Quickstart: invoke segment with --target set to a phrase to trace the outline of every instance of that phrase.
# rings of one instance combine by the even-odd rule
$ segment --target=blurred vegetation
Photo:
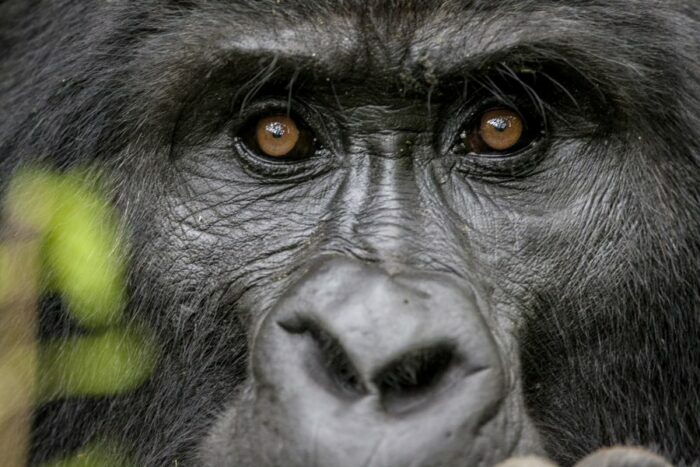
[[[77,454],[69,458],[63,459],[47,464],[41,467],[123,467],[130,466],[129,462],[125,460],[124,453],[117,448],[112,447],[107,444],[101,444],[97,443],[86,447]]]
[[[103,193],[99,191],[90,172],[81,170],[63,174],[39,169],[23,171],[12,180],[3,203],[3,226],[0,244],[0,466],[25,465],[29,435],[29,426],[32,406],[53,400],[72,397],[103,397],[134,390],[146,381],[153,371],[157,357],[151,340],[144,330],[127,324],[123,318],[126,245],[119,234],[115,217]],[[37,305],[40,295],[47,292],[59,293],[71,317],[88,334],[38,342],[36,337]],[[50,467],[95,466],[123,466],[122,457],[107,439],[86,447],[75,456],[50,463]]]
[[[89,185],[89,172],[74,172],[64,175],[37,170],[21,173],[13,182],[8,197],[10,212],[35,231],[40,233],[42,243],[41,258],[45,264],[43,270],[46,275],[46,286],[49,290],[60,292],[71,311],[72,317],[85,327],[103,327],[113,324],[119,320],[123,299],[123,278],[124,272],[122,248],[116,224],[108,205],[96,190]]]

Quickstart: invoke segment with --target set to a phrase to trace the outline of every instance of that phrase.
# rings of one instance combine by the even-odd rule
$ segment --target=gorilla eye
[[[525,123],[519,113],[509,108],[494,108],[482,113],[477,125],[463,132],[460,136],[464,144],[469,151],[477,154],[491,152],[505,153],[519,149],[531,141],[526,131]]]
[[[265,155],[273,157],[285,157],[295,148],[299,140],[299,130],[293,119],[283,116],[276,116],[263,118],[258,121],[256,129],[256,141],[260,149]]]
[[[298,160],[310,157],[314,151],[315,139],[311,131],[301,122],[297,122],[294,118],[284,115],[273,115],[259,118],[246,128],[243,133],[243,143],[253,152],[262,157],[277,160]]]

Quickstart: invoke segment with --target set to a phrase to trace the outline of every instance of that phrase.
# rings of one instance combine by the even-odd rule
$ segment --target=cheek
[[[277,185],[248,180],[233,171],[230,176],[214,178],[207,176],[188,174],[182,177],[167,190],[169,194],[151,220],[152,233],[143,248],[148,249],[146,255],[159,259],[155,276],[165,276],[162,286],[179,290],[183,288],[201,290],[203,283],[214,289],[229,288],[232,284],[243,289],[261,286],[287,274],[290,268],[298,263],[308,249],[314,246],[314,239],[332,214],[324,183]]]
[[[450,175],[451,183],[446,184],[445,200],[457,228],[461,228],[464,247],[471,252],[475,266],[486,281],[502,289],[520,308],[527,307],[536,295],[544,291],[562,293],[584,286],[596,277],[605,278],[614,276],[634,248],[628,241],[636,236],[632,221],[635,217],[632,207],[626,201],[631,197],[624,191],[620,169],[599,161],[591,168],[591,155],[587,159],[582,156],[583,145],[560,143],[541,165],[542,172],[525,179],[493,184],[477,181],[465,175]]]
[[[587,194],[564,208],[535,215],[531,215],[500,220],[498,230],[501,234],[499,254],[492,254],[494,275],[512,284],[513,296],[525,307],[529,307],[534,299],[547,295],[579,297],[573,301],[586,300],[586,296],[600,293],[625,272],[622,268],[638,250],[635,229],[624,206],[616,205],[606,196]]]

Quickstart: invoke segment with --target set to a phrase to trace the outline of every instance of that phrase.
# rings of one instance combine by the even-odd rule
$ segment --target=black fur
[[[140,390],[113,398],[57,400],[36,410],[32,463],[67,455],[94,439],[108,438],[133,451],[140,465],[191,464],[205,435],[228,404],[250,388],[247,364],[249,337],[259,310],[279,297],[299,264],[323,250],[379,262],[386,258],[347,233],[321,224],[335,225],[336,215],[307,200],[325,196],[311,188],[297,196],[307,214],[287,211],[279,216],[284,233],[261,221],[278,195],[239,174],[196,184],[190,175],[205,166],[202,153],[224,151],[207,137],[226,128],[223,112],[233,120],[270,87],[294,95],[325,81],[331,85],[326,103],[340,121],[362,97],[352,97],[361,86],[371,95],[421,104],[431,118],[444,119],[450,104],[440,87],[484,85],[497,95],[501,78],[512,76],[534,91],[533,102],[556,120],[546,154],[523,173],[498,179],[473,169],[465,186],[444,185],[451,198],[445,212],[480,212],[462,222],[472,234],[453,234],[441,253],[428,253],[426,231],[415,232],[401,261],[414,267],[450,271],[496,289],[519,350],[525,403],[550,456],[567,465],[600,447],[619,443],[646,445],[681,465],[700,461],[700,206],[700,24],[693,0],[487,1],[284,1],[162,0],[132,1],[6,0],[0,2],[0,170],[3,183],[23,164],[40,163],[62,170],[87,165],[100,167],[131,239],[128,315],[155,330],[161,358],[156,374]],[[281,35],[291,24],[305,31],[308,43],[294,43],[300,54],[271,62],[260,58],[244,39],[260,31]],[[43,336],[79,332],[55,314],[66,314],[56,300],[48,299],[42,313]],[[221,190],[230,182],[243,187],[230,201],[249,210],[242,216],[223,199],[206,206],[205,192]],[[460,57],[471,63],[467,69],[449,69]],[[531,70],[549,86],[526,82]],[[439,225],[451,228],[456,221],[445,213]],[[243,238],[250,224],[262,238]],[[448,40],[460,45],[431,54]],[[470,261],[453,258],[468,247]],[[232,103],[228,109],[217,104],[217,96]],[[351,124],[339,125],[346,140]]]

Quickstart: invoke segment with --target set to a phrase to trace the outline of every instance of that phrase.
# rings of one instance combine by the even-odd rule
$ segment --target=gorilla
[[[30,465],[68,459],[101,439],[140,466],[465,466],[577,464],[616,466],[696,465],[700,460],[700,100],[700,16],[694,0],[139,0],[4,0],[0,4],[0,164],[3,191],[20,168],[36,164],[59,172],[88,167],[104,183],[128,248],[123,320],[147,328],[158,356],[153,372],[137,387],[119,393],[48,398],[33,409]],[[74,338],[101,332],[81,326],[60,294],[45,293],[39,311],[38,341]]]

